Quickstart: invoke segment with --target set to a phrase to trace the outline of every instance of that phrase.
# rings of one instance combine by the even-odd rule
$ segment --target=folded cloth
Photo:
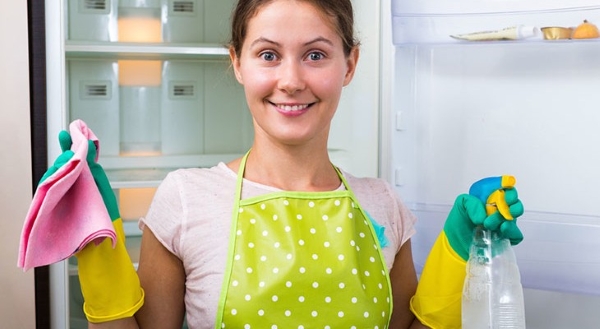
[[[92,241],[98,244],[107,237],[112,239],[113,249],[116,243],[116,234],[110,217],[86,160],[88,152],[88,140],[93,141],[98,151],[96,157],[99,153],[99,141],[95,135],[82,120],[74,120],[69,127],[72,143],[71,150],[74,154],[67,162],[39,184],[36,190],[22,229],[18,262],[18,266],[25,271],[33,267],[45,266],[68,258]]]

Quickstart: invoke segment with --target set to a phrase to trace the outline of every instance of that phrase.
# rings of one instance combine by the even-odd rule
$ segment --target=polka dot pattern
[[[302,193],[300,198],[289,194],[285,197],[279,197],[242,200],[238,214],[234,248],[231,257],[231,272],[223,314],[223,328],[387,328],[391,309],[391,299],[387,272],[369,222],[365,218],[348,191],[324,193]]]

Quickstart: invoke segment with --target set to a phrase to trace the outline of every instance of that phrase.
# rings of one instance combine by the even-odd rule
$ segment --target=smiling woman
[[[338,108],[343,88],[352,82],[359,58],[359,44],[354,35],[354,14],[350,0],[253,0],[237,2],[232,18],[232,33],[229,52],[236,79],[243,87],[254,125],[254,141],[246,155],[229,163],[220,163],[212,168],[175,170],[163,180],[145,217],[139,221],[143,231],[138,274],[146,303],[132,316],[96,325],[102,327],[178,328],[185,318],[190,328],[340,328],[344,327],[377,328],[417,328],[420,324],[409,309],[409,300],[415,293],[417,282],[411,254],[410,239],[414,232],[415,219],[385,180],[374,178],[358,178],[332,164],[327,148],[332,120]]]

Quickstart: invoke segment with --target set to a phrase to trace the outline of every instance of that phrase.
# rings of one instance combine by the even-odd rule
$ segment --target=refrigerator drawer
[[[594,216],[580,216],[569,214],[547,213],[526,210],[526,214],[520,218],[518,224],[525,237],[522,243],[514,247],[521,276],[522,283],[525,288],[558,292],[600,296],[600,239],[600,222]],[[450,206],[412,204],[411,209],[419,219],[417,223],[417,234],[411,239],[415,265],[418,273],[420,273],[431,248],[443,226],[447,215],[450,210]]]

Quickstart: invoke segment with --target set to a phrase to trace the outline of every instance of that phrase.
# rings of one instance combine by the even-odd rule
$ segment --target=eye
[[[277,56],[272,52],[268,51],[260,53],[260,57],[265,61],[270,62],[276,60]]]
[[[325,56],[322,52],[316,51],[312,51],[314,52],[310,52],[307,57],[309,61],[318,61],[324,58]]]

